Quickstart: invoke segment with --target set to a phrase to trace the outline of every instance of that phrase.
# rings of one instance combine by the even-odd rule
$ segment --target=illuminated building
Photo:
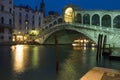
[[[14,6],[13,1],[14,0],[1,0],[0,3],[0,42],[4,42],[17,41],[21,41],[28,40],[29,34],[30,31],[32,30],[36,30],[41,28],[43,23],[43,20],[45,12],[44,8],[45,6],[44,1],[42,0],[42,3],[40,5],[40,10],[37,9],[37,6],[35,10],[34,10],[28,6]],[[32,34],[34,34],[33,32]]]
[[[13,13],[14,17],[14,20],[13,18],[14,22],[14,28],[13,37],[13,41],[25,41],[25,40],[29,41],[31,39],[30,36],[31,34],[28,33],[32,31],[30,30],[37,30],[41,28],[42,26],[44,14],[42,9],[41,8],[44,8],[40,6],[40,9],[39,11],[36,6],[36,9],[34,10],[27,5],[28,6],[14,6],[14,15]],[[20,37],[21,36],[23,37]]]

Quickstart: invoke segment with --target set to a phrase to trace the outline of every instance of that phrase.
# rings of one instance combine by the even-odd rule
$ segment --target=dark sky
[[[102,10],[100,9],[107,10],[120,10],[120,0],[44,0],[45,4],[46,8],[45,6],[46,12],[53,10],[58,12],[61,13],[62,13],[62,11],[63,7],[67,4],[73,4],[79,6],[84,9],[95,9],[96,10],[97,9]],[[41,1],[43,0],[14,0],[14,4],[17,5],[24,5],[28,4],[29,5],[34,9],[36,5],[39,6]]]

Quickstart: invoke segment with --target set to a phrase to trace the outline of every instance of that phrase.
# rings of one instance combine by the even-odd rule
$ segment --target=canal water
[[[116,69],[120,70],[120,61],[116,61],[105,59],[101,59],[101,60],[97,62],[96,59],[96,48],[92,47],[74,47],[70,45],[30,45],[14,45],[10,46],[0,46],[0,80],[79,80],[85,73],[91,69],[96,66],[100,67],[104,67],[109,68]]]

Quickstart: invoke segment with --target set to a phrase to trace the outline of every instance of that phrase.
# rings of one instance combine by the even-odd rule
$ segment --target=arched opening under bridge
[[[55,32],[50,35],[44,42],[44,44],[56,44],[57,41],[57,44],[69,44],[75,46],[92,46],[92,45],[96,43],[93,41],[93,40],[81,33],[73,30],[62,30]]]

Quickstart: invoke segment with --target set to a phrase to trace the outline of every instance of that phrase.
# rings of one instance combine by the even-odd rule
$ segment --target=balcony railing
[[[1,24],[0,22],[0,28],[14,28],[13,25],[14,24]]]

